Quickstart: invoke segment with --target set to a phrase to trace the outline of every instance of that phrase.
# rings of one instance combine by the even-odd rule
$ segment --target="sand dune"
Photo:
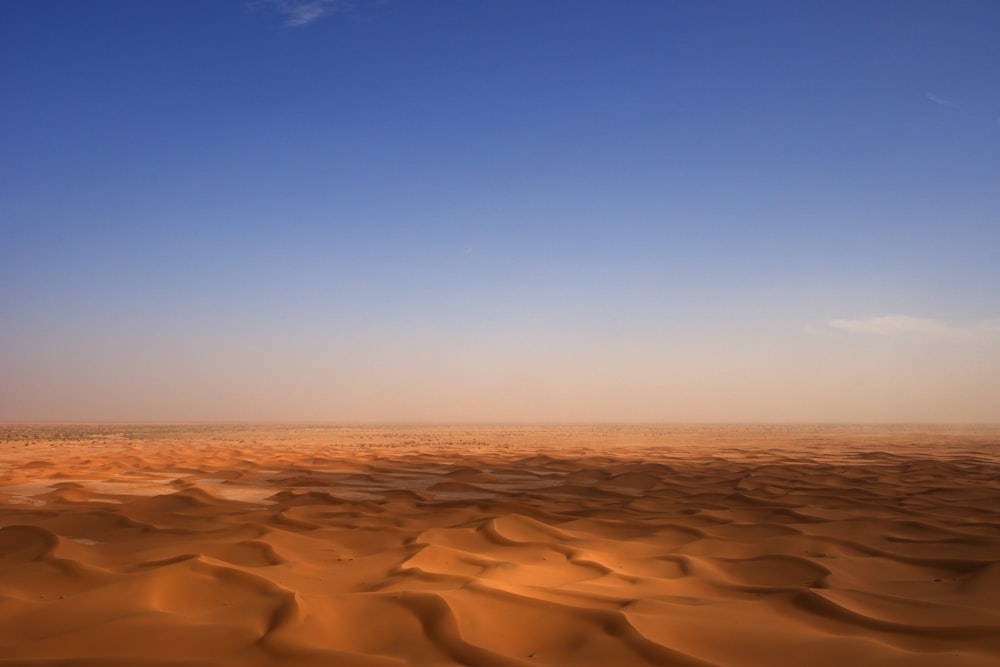
[[[0,663],[12,665],[829,665],[1000,665],[1000,430],[984,428],[740,427],[500,427],[404,428],[120,426],[3,426],[0,437]]]

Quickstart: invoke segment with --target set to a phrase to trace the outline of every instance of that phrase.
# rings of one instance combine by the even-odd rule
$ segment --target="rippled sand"
[[[1000,430],[987,428],[737,427],[440,427],[406,428],[119,426],[0,427],[0,662],[15,665],[1000,665]]]

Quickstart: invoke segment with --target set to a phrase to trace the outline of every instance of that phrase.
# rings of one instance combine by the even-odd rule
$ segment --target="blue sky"
[[[238,0],[92,3],[13,0],[0,4],[0,420],[613,421],[1000,421],[1000,41],[1000,6],[992,2],[731,2],[363,1]]]

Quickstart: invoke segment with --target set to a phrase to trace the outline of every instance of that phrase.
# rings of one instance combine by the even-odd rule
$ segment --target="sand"
[[[91,426],[0,426],[0,663],[7,665],[727,665],[1000,665],[1000,428],[859,427],[227,427]]]

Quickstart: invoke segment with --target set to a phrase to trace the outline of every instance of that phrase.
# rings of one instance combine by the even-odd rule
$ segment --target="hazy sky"
[[[164,0],[159,2],[3,0],[0,17],[0,420],[673,421],[1000,421],[1000,3],[992,1],[776,2],[528,0]]]

